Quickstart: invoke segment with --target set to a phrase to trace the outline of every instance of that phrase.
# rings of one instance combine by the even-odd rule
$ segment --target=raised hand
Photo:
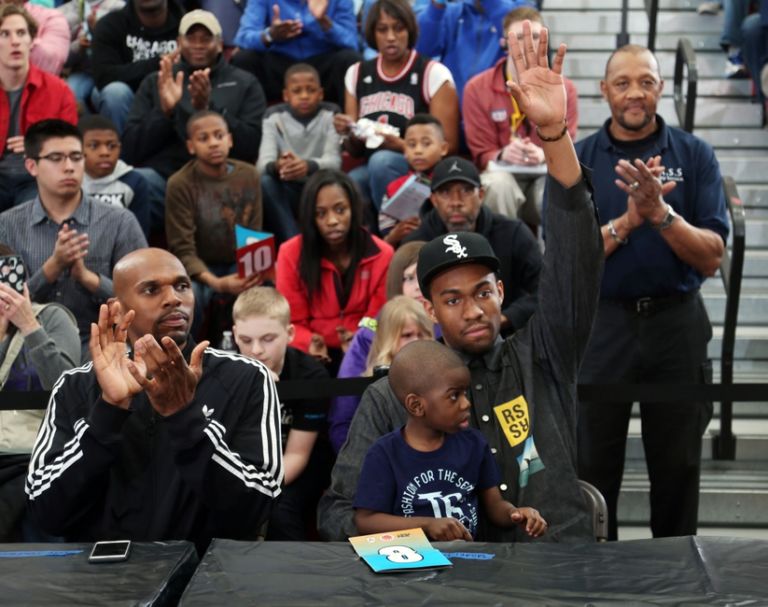
[[[134,380],[147,394],[150,404],[162,416],[169,416],[188,406],[194,397],[196,387],[202,374],[202,363],[203,353],[210,343],[205,340],[195,347],[191,354],[189,363],[185,360],[181,351],[172,338],[164,336],[159,344],[152,335],[148,334],[140,338],[133,344],[135,364],[129,368]]]
[[[139,360],[134,362],[128,357],[126,345],[127,331],[134,317],[132,310],[125,314],[119,323],[118,319],[121,309],[119,302],[113,302],[108,305],[104,304],[100,305],[98,323],[92,323],[89,345],[94,371],[101,390],[103,401],[127,410],[132,398],[144,389],[134,378],[134,373],[145,373],[143,363]]]
[[[534,44],[529,20],[523,24],[523,41],[522,46],[516,36],[510,37],[511,54],[518,77],[518,82],[508,80],[507,86],[521,109],[532,122],[540,128],[563,124],[566,116],[566,93],[563,81],[562,68],[567,46],[561,43],[550,69],[547,55],[548,43],[548,29],[542,28],[537,50]]]
[[[169,116],[181,99],[183,94],[183,84],[184,74],[181,69],[174,77],[173,72],[173,66],[178,62],[180,54],[179,49],[169,54],[165,55],[160,59],[158,75],[158,92],[161,108],[164,113]]]
[[[89,242],[89,238],[87,234],[80,234],[66,223],[64,223],[58,233],[53,252],[50,259],[52,260],[57,272],[60,273],[66,268],[71,266],[77,261],[85,258],[88,252]]]

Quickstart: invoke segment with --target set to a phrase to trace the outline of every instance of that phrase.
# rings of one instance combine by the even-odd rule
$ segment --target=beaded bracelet
[[[535,127],[535,131],[541,141],[546,142],[554,142],[558,141],[564,137],[567,132],[567,121],[564,120],[564,125],[562,130],[557,136],[553,137],[547,137],[542,134],[538,126]]]

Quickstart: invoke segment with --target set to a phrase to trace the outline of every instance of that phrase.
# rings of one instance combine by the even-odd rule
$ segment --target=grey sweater
[[[597,305],[604,256],[602,239],[586,179],[567,190],[550,178],[548,186],[547,224],[550,231],[540,282],[537,309],[526,325],[504,341],[499,340],[492,349],[470,366],[472,411],[471,424],[483,432],[500,467],[502,496],[517,506],[537,507],[550,526],[544,539],[555,541],[587,541],[591,538],[590,519],[577,482],[576,452],[577,374],[585,350]],[[405,424],[405,414],[385,378],[371,385],[364,394],[334,468],[329,491],[322,498],[318,513],[320,534],[331,540],[342,540],[355,533],[352,504],[364,455],[375,439]],[[487,525],[480,528],[480,538],[493,541],[528,541],[528,537],[516,528],[500,530]]]

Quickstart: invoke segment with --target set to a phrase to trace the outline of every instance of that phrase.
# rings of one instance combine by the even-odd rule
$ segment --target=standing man
[[[485,238],[473,232],[458,232],[437,237],[421,249],[417,265],[418,278],[428,311],[440,325],[445,343],[459,354],[470,368],[472,412],[469,423],[485,435],[501,471],[500,491],[506,500],[538,509],[550,525],[546,539],[553,541],[589,541],[592,536],[591,522],[576,477],[576,379],[595,313],[603,257],[600,236],[587,181],[583,176],[565,125],[566,96],[561,73],[566,46],[561,46],[549,70],[546,52],[547,29],[543,29],[539,51],[534,51],[530,22],[525,22],[523,43],[513,40],[513,54],[520,80],[511,86],[515,99],[538,126],[549,168],[547,222],[551,239],[544,258],[537,309],[526,325],[505,340],[499,338],[505,285],[495,275],[500,263]],[[404,425],[406,414],[385,377],[371,385],[364,394],[334,468],[331,487],[321,501],[319,512],[320,533],[338,541],[356,533],[352,507],[364,454],[377,438]],[[524,532],[487,526],[480,533],[486,541],[530,541]]]
[[[84,169],[84,158],[82,137],[77,127],[61,120],[45,120],[31,126],[25,136],[25,168],[36,179],[39,196],[0,215],[0,242],[7,244],[21,256],[29,273],[28,285],[32,299],[39,303],[57,302],[68,308],[76,318],[81,338],[85,346],[90,334],[90,324],[97,315],[100,305],[113,295],[112,270],[115,263],[128,252],[146,246],[146,240],[134,215],[126,209],[88,200],[81,191]]]
[[[57,77],[43,71],[29,62],[33,41],[37,33],[37,24],[24,9],[13,4],[0,5],[0,84],[3,90],[0,94],[0,177],[0,212],[32,198],[36,195],[35,180],[27,171],[24,165],[24,135],[32,123],[48,118],[59,118],[76,125],[77,109],[74,97],[64,82]]]
[[[609,59],[600,89],[612,112],[601,130],[576,145],[580,161],[593,170],[594,196],[601,220],[606,263],[595,326],[580,376],[581,383],[704,383],[707,375],[707,344],[713,332],[699,291],[701,283],[718,269],[728,233],[728,220],[718,163],[710,146],[694,136],[668,125],[656,112],[663,86],[656,57],[644,47],[629,45],[616,50]],[[654,537],[696,534],[697,526],[701,440],[712,413],[709,402],[676,402],[641,404],[642,434],[651,486],[651,527]],[[579,475],[602,491],[609,506],[611,539],[617,539],[616,507],[621,483],[631,402],[581,403],[579,422]]]
[[[124,8],[110,13],[99,19],[93,32],[92,49],[92,71],[96,86],[91,99],[96,110],[111,120],[122,134],[135,92],[145,76],[158,69],[161,56],[171,53],[176,50],[178,30],[183,11],[175,0],[128,0]]]
[[[31,512],[44,531],[76,541],[119,539],[150,541],[187,539],[195,542],[201,553],[212,538],[255,539],[279,491],[283,475],[280,438],[279,402],[268,368],[259,362],[192,342],[189,333],[195,304],[191,282],[181,262],[163,249],[140,249],[121,259],[114,269],[115,299],[100,308],[97,324],[92,324],[90,346],[93,363],[68,372],[56,385],[33,452],[26,487]],[[126,346],[133,348],[131,357],[126,356]]]

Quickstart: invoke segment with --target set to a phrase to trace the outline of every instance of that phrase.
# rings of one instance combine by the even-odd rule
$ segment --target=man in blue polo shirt
[[[594,198],[600,215],[606,260],[599,309],[590,343],[580,374],[580,383],[704,383],[707,366],[707,343],[713,334],[698,287],[718,269],[728,231],[728,222],[718,163],[710,146],[690,134],[667,125],[655,111],[664,86],[655,56],[643,47],[628,45],[611,54],[600,90],[610,106],[611,116],[600,131],[576,145],[580,162],[593,169]],[[642,434],[651,486],[651,527],[654,537],[696,534],[702,435],[711,417],[711,403],[675,402],[641,404]],[[582,402],[579,421],[579,476],[597,486],[607,498],[610,515],[610,538],[617,539],[616,506],[623,473],[624,456],[631,402],[597,403]]]

